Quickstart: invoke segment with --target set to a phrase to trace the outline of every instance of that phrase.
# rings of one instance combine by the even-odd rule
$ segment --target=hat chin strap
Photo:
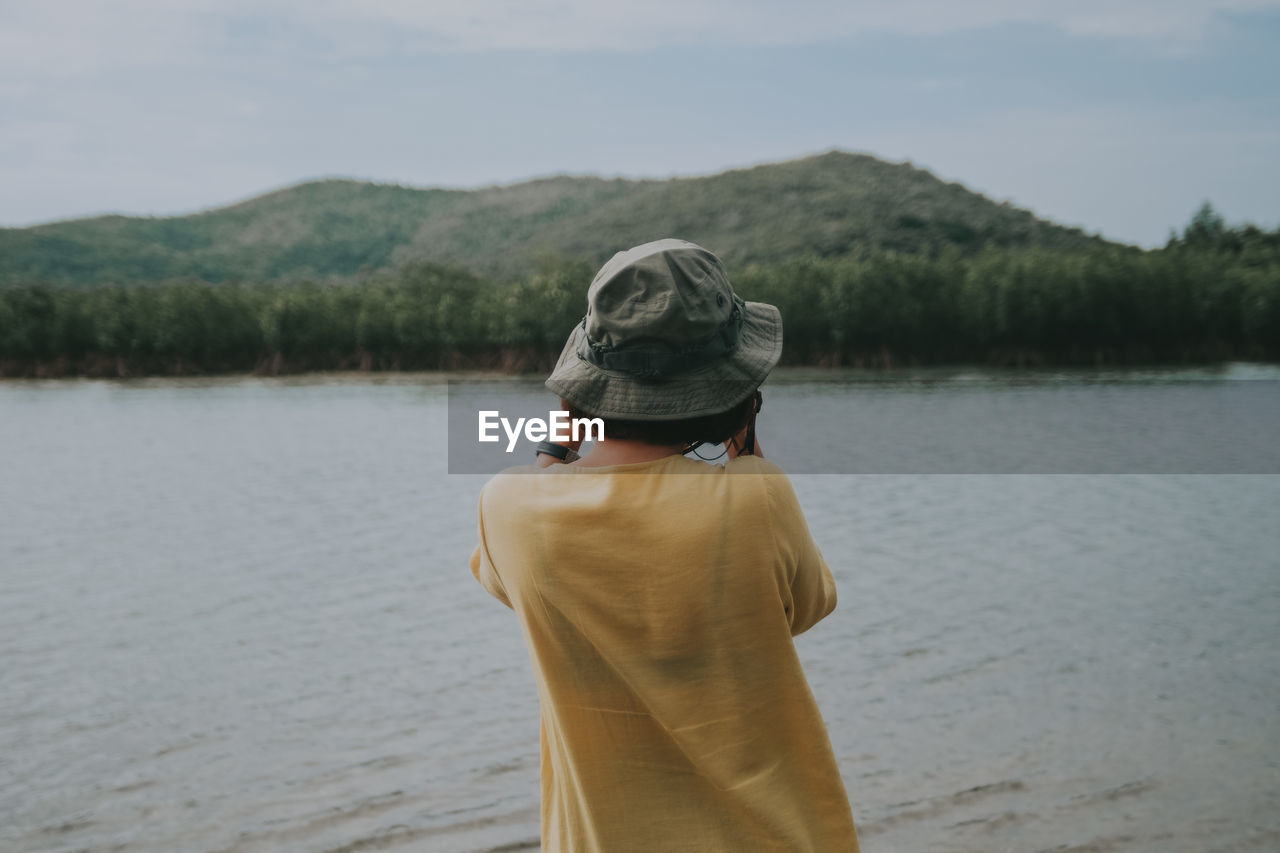
[[[576,352],[579,358],[604,370],[620,372],[644,379],[665,379],[714,362],[730,354],[736,349],[743,318],[742,310],[744,303],[735,295],[733,311],[716,332],[707,338],[684,346],[676,350],[645,347],[613,347],[592,342],[586,333],[586,317],[582,322],[584,334],[579,340]]]

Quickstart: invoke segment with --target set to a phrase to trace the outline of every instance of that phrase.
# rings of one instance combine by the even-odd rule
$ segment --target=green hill
[[[1102,244],[1101,239],[1039,219],[1029,212],[999,203],[908,164],[892,164],[867,155],[836,152],[704,177],[642,181],[563,176],[471,191],[415,188],[340,180],[316,181],[280,190],[233,205],[187,216],[160,218],[109,216],[0,231],[0,284],[43,282],[78,285],[148,282],[188,278],[213,282],[344,278],[419,261],[460,265],[487,276],[519,277],[541,258],[552,254],[598,264],[617,250],[659,237],[678,236],[713,248],[730,266],[881,251],[931,254],[948,245],[970,252],[985,246],[1071,248]]]

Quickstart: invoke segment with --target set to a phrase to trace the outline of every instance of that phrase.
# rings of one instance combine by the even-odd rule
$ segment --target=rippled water
[[[431,379],[0,384],[0,849],[27,851],[483,850],[537,845],[537,697],[514,617],[485,594],[467,572],[480,478],[445,474],[445,386]],[[1280,847],[1280,475],[800,475],[796,487],[841,588],[839,610],[797,642],[846,778],[865,851],[1250,851]],[[769,406],[801,401],[841,424],[841,386],[801,382],[772,389]],[[954,425],[961,432],[988,428],[971,406]],[[777,458],[805,452],[773,436]],[[1196,427],[1214,442],[1213,410]],[[1078,402],[1080,381],[1058,378]]]

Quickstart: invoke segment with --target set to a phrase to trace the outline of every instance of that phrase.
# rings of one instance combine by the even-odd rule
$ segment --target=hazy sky
[[[1280,225],[1280,0],[914,0],[754,2],[750,0],[523,0],[470,0],[445,3],[398,0],[5,0],[0,5],[0,225],[18,225],[111,211],[161,215],[212,207],[312,177],[342,175],[421,186],[475,186],[564,172],[649,177],[700,174],[841,148],[917,164],[948,180],[1111,238],[1154,245],[1209,198],[1230,221]]]

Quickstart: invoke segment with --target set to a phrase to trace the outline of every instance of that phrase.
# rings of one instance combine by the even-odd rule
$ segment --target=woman
[[[547,384],[575,414],[603,418],[605,435],[580,459],[574,447],[539,444],[538,466],[506,471],[485,485],[480,502],[480,543],[470,565],[479,582],[518,615],[535,672],[541,704],[542,840],[544,851],[857,851],[852,815],[824,725],[791,640],[830,613],[837,601],[832,575],[813,541],[791,485],[753,439],[759,387],[781,355],[781,319],[775,307],[737,298],[717,257],[692,243],[664,239],[620,253],[604,266],[588,290],[588,314],[570,337]],[[730,460],[721,467],[682,455],[700,442],[725,443]]]

